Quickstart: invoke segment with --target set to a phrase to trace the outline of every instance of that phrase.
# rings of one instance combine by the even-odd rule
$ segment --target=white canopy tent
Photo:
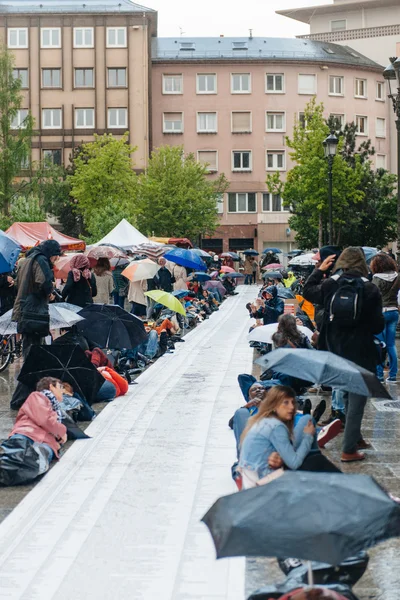
[[[122,219],[121,222],[104,237],[93,245],[98,246],[101,244],[111,244],[126,249],[136,246],[143,243],[149,243],[149,239],[138,231],[138,230],[125,219]]]

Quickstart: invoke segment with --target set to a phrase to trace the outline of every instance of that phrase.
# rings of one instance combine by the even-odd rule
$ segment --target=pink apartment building
[[[326,117],[333,113],[343,121],[356,121],[360,140],[370,137],[376,149],[376,168],[389,166],[390,132],[388,126],[389,109],[381,66],[346,46],[308,40],[269,38],[223,38],[153,38],[152,63],[152,147],[156,148],[164,144],[184,146],[185,151],[194,153],[201,162],[209,163],[210,178],[224,172],[230,183],[229,190],[218,204],[222,224],[212,239],[203,239],[203,248],[216,251],[239,250],[254,246],[260,252],[269,245],[288,251],[293,247],[294,235],[288,225],[288,213],[283,208],[281,198],[269,195],[264,181],[268,172],[281,171],[283,176],[292,165],[285,142],[286,135],[291,136],[296,118],[301,120],[304,107],[313,96],[324,104]]]

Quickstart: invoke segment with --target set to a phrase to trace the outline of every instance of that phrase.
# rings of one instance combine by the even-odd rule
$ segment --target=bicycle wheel
[[[4,371],[10,363],[12,356],[12,336],[3,336],[0,341],[0,372]]]

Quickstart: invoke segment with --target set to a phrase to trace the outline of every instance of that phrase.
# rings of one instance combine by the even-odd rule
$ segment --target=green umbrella
[[[154,290],[146,292],[145,291],[145,295],[162,305],[177,313],[181,314],[186,317],[186,313],[180,301],[174,296],[170,293],[166,292],[162,290]]]

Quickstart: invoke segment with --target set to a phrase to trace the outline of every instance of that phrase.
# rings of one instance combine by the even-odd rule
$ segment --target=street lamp
[[[328,176],[329,186],[328,190],[329,202],[329,244],[332,245],[333,243],[333,205],[332,207],[333,199],[333,175],[332,171],[334,158],[337,152],[338,143],[339,141],[334,132],[331,132],[329,136],[324,140],[323,144],[325,156],[328,160]]]
[[[396,119],[397,137],[397,171],[398,181],[397,204],[397,254],[399,259],[400,249],[400,59],[395,57],[390,57],[390,63],[383,72],[383,76],[388,83],[389,92],[388,96],[392,101],[394,111]],[[397,87],[397,90],[392,90],[392,81],[396,81],[396,86],[394,83],[393,87]]]

